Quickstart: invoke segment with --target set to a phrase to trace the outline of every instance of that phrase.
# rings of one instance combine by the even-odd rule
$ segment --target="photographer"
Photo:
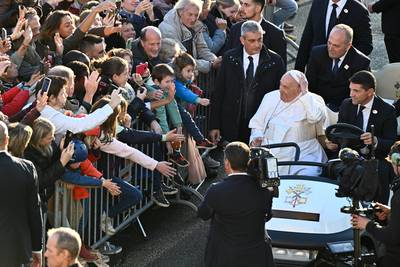
[[[273,261],[271,248],[265,238],[265,232],[264,228],[266,215],[271,213],[272,199],[272,195],[270,191],[262,188],[256,178],[249,175],[246,171],[249,160],[250,150],[248,146],[241,142],[233,142],[228,144],[225,150],[225,171],[228,176],[222,182],[212,185],[208,190],[203,201],[198,209],[198,216],[204,220],[211,219],[211,226],[205,254],[205,262],[207,267],[216,266],[228,266],[232,267],[241,266],[250,266],[255,267],[260,266],[274,266]]]
[[[389,207],[379,203],[377,205],[380,211],[376,213],[377,221],[370,221],[368,218],[357,215],[352,215],[352,222],[353,228],[360,229],[365,229],[372,237],[381,242],[386,246],[386,252],[382,259],[378,260],[378,266],[390,267],[393,266],[400,266],[400,259],[398,256],[400,252],[400,226],[399,222],[400,218],[400,191],[398,190],[400,187],[400,143],[398,140],[392,147],[388,159],[391,163],[396,176],[391,184],[391,188],[393,192],[393,196],[391,200],[391,207]],[[386,222],[385,226],[380,225],[381,222]]]

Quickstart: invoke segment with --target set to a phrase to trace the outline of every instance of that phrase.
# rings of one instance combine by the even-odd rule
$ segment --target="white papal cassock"
[[[294,142],[298,144],[300,148],[300,161],[327,162],[327,157],[322,147],[316,138],[324,133],[323,125],[326,118],[326,109],[324,101],[319,95],[309,92],[288,103],[281,101],[279,89],[265,95],[256,113],[249,122],[249,128],[252,128],[250,139],[250,143],[257,137],[263,137],[262,145],[289,142]],[[280,174],[289,174],[318,175],[320,172],[320,168],[307,166],[285,166],[279,168]],[[286,161],[294,160],[295,151],[294,148],[277,148],[270,151],[278,158],[278,161]]]

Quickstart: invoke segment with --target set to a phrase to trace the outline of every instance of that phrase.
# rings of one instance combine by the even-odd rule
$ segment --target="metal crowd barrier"
[[[97,248],[111,237],[105,233],[101,231],[100,225],[101,215],[103,211],[108,215],[110,205],[114,203],[116,198],[110,195],[107,190],[100,187],[96,187],[78,186],[89,191],[89,197],[84,200],[74,200],[73,189],[75,185],[69,184],[59,180],[56,184],[56,188],[54,196],[53,208],[49,210],[48,214],[49,220],[54,227],[70,227],[78,231],[82,238],[84,244],[93,248]],[[146,237],[146,233],[142,224],[141,224],[139,216],[154,204],[151,198],[153,191],[152,185],[154,176],[152,172],[144,168],[139,165],[113,155],[102,153],[100,160],[96,164],[97,169],[102,172],[105,178],[118,177],[125,180],[140,189],[143,196],[142,200],[134,207],[125,212],[116,216],[113,220],[113,225],[116,232],[120,231],[133,222],[137,222],[144,237]],[[179,187],[180,191],[173,200],[169,198],[170,202],[184,204],[197,211],[197,206],[191,201],[181,199],[181,191],[189,192],[197,201],[201,201],[203,197],[198,191],[201,184],[195,187],[187,186]],[[198,106],[194,119],[203,133],[207,135],[208,129],[209,107]],[[214,70],[206,75],[200,75],[198,81],[199,87],[205,91],[205,97],[208,97],[213,88],[216,73]],[[149,156],[154,158],[154,146],[150,144],[137,146],[135,147]],[[164,179],[165,184],[171,184],[171,181]]]

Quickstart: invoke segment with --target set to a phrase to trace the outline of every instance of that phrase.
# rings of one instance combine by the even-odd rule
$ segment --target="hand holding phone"
[[[136,73],[142,76],[143,76],[143,75],[146,71],[148,67],[148,62],[143,63],[139,64],[136,67]]]
[[[42,94],[46,92],[48,92],[49,88],[51,85],[52,80],[50,78],[46,77],[43,80],[43,82],[41,88],[41,92]]]
[[[7,31],[4,27],[3,29],[2,27],[1,32],[2,30],[1,34],[1,38],[3,41],[7,39]]]

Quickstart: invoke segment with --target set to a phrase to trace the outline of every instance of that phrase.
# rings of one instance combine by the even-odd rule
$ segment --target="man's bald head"
[[[7,126],[4,122],[0,121],[0,149],[2,150],[6,150],[8,143],[8,130]]]
[[[161,47],[161,40],[162,36],[160,30],[157,28],[153,26],[148,26],[144,28],[143,28],[140,35],[140,41],[143,48],[146,54],[150,59],[158,57],[159,52]]]

